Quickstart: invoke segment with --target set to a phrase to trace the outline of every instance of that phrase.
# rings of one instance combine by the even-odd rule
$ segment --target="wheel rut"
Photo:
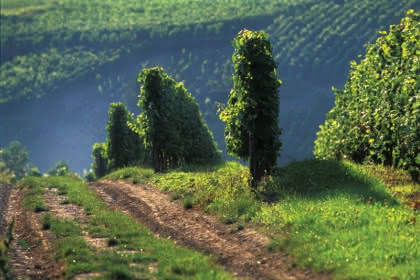
[[[310,271],[299,270],[290,265],[290,260],[285,254],[268,252],[265,247],[271,240],[249,227],[235,233],[227,226],[220,223],[214,218],[197,209],[184,209],[178,202],[170,201],[169,197],[152,186],[146,185],[133,185],[123,181],[104,180],[88,184],[107,202],[111,208],[125,212],[146,226],[158,236],[170,239],[180,245],[202,251],[215,257],[218,263],[224,266],[235,275],[240,278],[251,279],[328,279],[327,275],[316,275]]]
[[[37,213],[23,209],[23,199],[25,195],[25,190],[21,188],[12,188],[8,202],[8,207],[6,215],[6,220],[8,224],[14,224],[12,230],[13,240],[8,254],[12,271],[12,275],[13,279],[63,279],[63,273],[65,268],[64,264],[56,263],[54,259],[54,254],[52,246],[52,236],[42,230],[42,226],[40,223],[40,217],[41,213]]]

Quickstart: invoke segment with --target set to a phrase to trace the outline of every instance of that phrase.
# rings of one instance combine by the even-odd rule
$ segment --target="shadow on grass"
[[[377,180],[364,174],[359,166],[346,162],[341,162],[330,160],[307,160],[303,161],[293,162],[286,167],[278,169],[272,179],[265,182],[265,188],[264,199],[270,202],[274,202],[282,200],[285,196],[296,196],[303,197],[307,199],[320,199],[343,194],[360,199],[368,203],[374,202],[385,203],[389,205],[393,205],[398,203],[396,199],[385,190],[386,188]]]

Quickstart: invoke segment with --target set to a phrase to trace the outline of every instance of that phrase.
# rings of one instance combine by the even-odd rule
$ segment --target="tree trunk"
[[[159,146],[155,144],[154,144],[152,148],[152,155],[153,167],[155,172],[162,172],[163,168],[163,158],[162,160],[163,155],[161,150]]]
[[[249,132],[249,165],[251,176],[251,186],[252,188],[256,188],[259,180],[258,177],[258,171],[257,173],[258,167],[257,151],[256,142],[255,122],[255,120],[252,126],[252,131]]]
[[[153,168],[155,172],[158,172],[158,164],[159,160],[158,157],[158,153],[157,148],[155,144],[153,144],[152,149],[152,160]]]

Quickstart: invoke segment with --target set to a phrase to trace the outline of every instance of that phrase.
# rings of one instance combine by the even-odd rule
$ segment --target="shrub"
[[[70,172],[69,166],[67,162],[63,160],[61,160],[56,163],[55,167],[48,170],[47,174],[50,176],[64,176],[69,174]]]
[[[14,141],[9,143],[8,147],[4,149],[0,149],[0,171],[7,173],[11,173],[18,179],[24,177],[29,167],[28,164],[28,158],[29,154],[26,147],[18,141]]]
[[[420,14],[410,10],[407,17],[403,18],[399,25],[391,25],[388,34],[384,31],[374,44],[367,44],[365,57],[358,64],[352,60],[350,74],[343,90],[334,89],[336,96],[335,105],[328,114],[325,123],[321,125],[315,143],[314,155],[320,159],[339,158],[348,158],[358,162],[369,160],[373,162],[405,169],[408,169],[414,180],[419,181],[420,167],[420,86],[418,79],[420,68],[418,49],[420,49],[420,31],[418,27],[420,23]]]

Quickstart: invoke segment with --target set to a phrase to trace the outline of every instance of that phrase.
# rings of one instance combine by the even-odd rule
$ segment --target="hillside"
[[[92,143],[102,141],[107,107],[110,101],[123,100],[134,112],[139,88],[135,80],[140,68],[159,64],[178,80],[185,80],[186,87],[194,94],[209,125],[214,133],[219,146],[223,148],[223,127],[215,114],[216,108],[215,102],[225,102],[231,85],[232,66],[231,59],[232,51],[231,40],[241,28],[262,29],[268,32],[274,48],[273,52],[283,84],[281,88],[280,125],[283,129],[283,150],[280,162],[283,164],[291,160],[312,157],[313,143],[318,126],[325,120],[325,115],[333,104],[333,96],[330,92],[331,86],[341,87],[347,76],[350,61],[363,52],[363,45],[377,37],[376,31],[398,22],[408,9],[419,7],[418,1],[383,0],[374,2],[365,0],[325,1],[302,0],[298,1],[211,1],[160,1],[158,6],[154,1],[93,1],[69,0],[53,1],[3,0],[1,10],[0,114],[2,121],[0,125],[0,146],[5,146],[10,140],[18,139],[30,148],[34,162],[44,170],[60,159],[68,159],[74,168],[80,170],[89,165],[87,156]]]

